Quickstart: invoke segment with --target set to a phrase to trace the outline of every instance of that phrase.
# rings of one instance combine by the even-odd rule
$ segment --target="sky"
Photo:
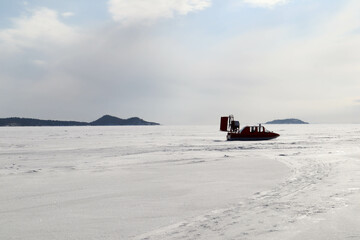
[[[111,0],[104,1],[92,0],[27,0],[0,0],[0,118],[11,117],[27,117],[45,119],[92,121],[106,114],[124,118],[135,116],[166,125],[199,124],[218,124],[220,117],[232,114],[241,122],[254,124],[282,118],[296,118],[313,123],[360,123],[360,1],[356,0]]]

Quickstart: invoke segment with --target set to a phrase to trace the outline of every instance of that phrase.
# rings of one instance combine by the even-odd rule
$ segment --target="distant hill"
[[[304,121],[297,119],[292,118],[288,119],[279,119],[267,122],[265,123],[268,124],[309,124],[308,122],[304,122]]]
[[[20,118],[16,117],[8,118],[0,118],[0,126],[102,126],[133,125],[160,125],[159,123],[149,122],[143,120],[139,118],[135,117],[127,119],[123,119],[115,117],[109,115],[105,115],[97,120],[89,123],[87,122],[68,121],[48,120],[44,120],[28,118]]]
[[[89,124],[85,122],[67,121],[47,120],[34,119],[30,118],[23,118],[13,117],[11,118],[1,118],[0,121],[0,126],[85,126]]]
[[[157,123],[144,121],[144,120],[137,117],[135,117],[127,119],[122,119],[112,116],[108,115],[104,115],[104,116],[100,118],[95,121],[91,122],[90,125],[95,126],[100,126],[119,125],[160,125]]]

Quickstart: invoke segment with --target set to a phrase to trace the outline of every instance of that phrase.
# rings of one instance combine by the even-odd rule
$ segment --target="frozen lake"
[[[78,127],[34,127],[0,128],[0,239],[28,239],[32,240],[53,239],[241,239],[360,239],[360,166],[360,125],[267,125],[269,129],[282,134],[278,139],[261,142],[227,142],[224,133],[218,131],[218,126]]]

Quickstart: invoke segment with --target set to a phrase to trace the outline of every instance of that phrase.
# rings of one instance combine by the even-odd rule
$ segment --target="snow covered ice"
[[[293,240],[308,239],[360,239],[360,125],[268,125],[269,129],[282,134],[278,139],[260,142],[226,142],[224,133],[218,131],[218,126],[78,127],[32,127],[0,128],[0,239],[28,239],[32,240],[55,239],[260,239],[289,239]]]

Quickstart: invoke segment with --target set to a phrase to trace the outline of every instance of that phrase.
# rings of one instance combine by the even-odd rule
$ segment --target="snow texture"
[[[360,125],[271,125],[270,129],[281,134],[276,140],[257,142],[226,142],[224,133],[218,131],[218,126],[200,126],[92,127],[0,127],[0,239],[27,239],[31,240],[60,239],[147,239],[288,239],[292,240],[309,239],[360,239],[360,152]]]

